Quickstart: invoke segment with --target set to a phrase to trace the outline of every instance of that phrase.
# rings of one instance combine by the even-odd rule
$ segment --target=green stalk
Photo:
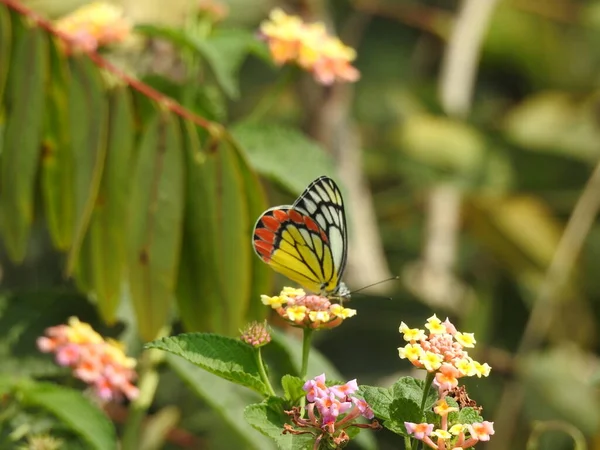
[[[260,375],[263,381],[268,388],[270,395],[275,396],[276,394],[271,384],[266,372],[262,358],[261,349],[259,346],[255,351],[255,355]]]
[[[421,404],[420,408],[422,416],[424,413],[425,405],[427,398],[429,390],[435,377],[435,372],[428,372],[423,386],[423,392]],[[413,439],[411,446],[406,448],[411,448],[412,450],[416,450],[420,441]]]
[[[164,352],[157,350],[145,350],[139,359],[140,363],[139,380],[138,384],[139,390],[139,395],[136,399],[132,401],[123,433],[122,444],[122,449],[133,450],[139,448],[139,444],[141,440],[141,427],[147,412],[153,401],[159,381],[159,376],[156,367],[164,358]]]

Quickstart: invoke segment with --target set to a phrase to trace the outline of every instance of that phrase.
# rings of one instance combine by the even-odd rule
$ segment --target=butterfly
[[[347,298],[351,294],[341,280],[347,260],[347,228],[343,201],[340,189],[332,179],[326,176],[321,176],[309,184],[305,190],[293,204],[270,208],[259,217],[254,228],[253,237],[253,247],[258,256],[273,269],[312,292],[331,298]]]

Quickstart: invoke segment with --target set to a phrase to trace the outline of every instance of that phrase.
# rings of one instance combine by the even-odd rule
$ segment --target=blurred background
[[[102,53],[108,60],[202,116],[223,125],[238,140],[250,174],[258,174],[261,199],[248,208],[241,239],[231,241],[227,260],[261,264],[250,249],[251,228],[263,207],[290,203],[314,177],[327,173],[339,182],[344,192],[350,232],[349,261],[344,279],[352,290],[395,276],[399,278],[352,296],[351,305],[359,314],[335,330],[317,333],[314,346],[348,379],[357,378],[360,384],[390,386],[399,376],[418,375],[397,354],[400,321],[419,328],[431,314],[450,318],[461,331],[474,332],[479,344],[473,357],[492,366],[490,378],[465,380],[470,397],[483,407],[483,417],[495,423],[496,434],[486,449],[525,448],[529,439],[543,449],[571,449],[574,439],[599,449],[598,336],[600,289],[600,226],[596,219],[600,198],[600,0],[402,0],[192,1],[124,0],[116,3],[138,28],[133,38]],[[64,275],[69,252],[58,251],[47,228],[42,186],[38,186],[25,258],[18,262],[4,250],[1,261],[0,333],[2,337],[2,372],[56,378],[49,359],[37,354],[32,342],[47,327],[75,314],[109,335],[122,337],[134,354],[142,347],[135,331],[136,303],[121,293],[113,314],[98,313],[91,285]],[[355,64],[361,75],[357,82],[322,87],[307,74],[271,64],[256,31],[275,6],[309,21],[321,21],[358,55]],[[163,448],[255,448],[234,433],[206,399],[190,395],[187,386],[166,366],[150,413],[172,406],[181,417]],[[228,327],[210,325],[210,317],[187,323],[174,312],[172,333],[195,329],[235,334],[239,323],[201,303],[208,300],[183,282],[175,290],[190,301],[174,309],[190,313],[221,314]],[[29,0],[21,3],[54,20],[87,2],[72,0]],[[192,33],[197,40],[223,39],[200,57],[172,33]],[[273,294],[288,281],[265,274],[259,292]],[[375,436],[380,449],[402,448],[397,436],[381,431]],[[176,245],[194,248],[187,236],[208,232],[204,229],[183,231]],[[219,196],[214,210],[198,204],[207,215],[235,213],[217,205],[229,197]],[[192,267],[204,274],[209,261],[200,260]],[[266,312],[247,313],[256,318]]]

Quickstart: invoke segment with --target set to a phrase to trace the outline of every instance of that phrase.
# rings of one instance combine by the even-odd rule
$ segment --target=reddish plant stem
[[[125,73],[100,55],[95,51],[83,51],[97,66],[111,73],[135,90],[146,96],[177,115],[191,121],[197,125],[210,131],[214,130],[215,124],[202,117],[195,114],[185,108],[175,100],[162,94],[146,84]],[[9,8],[26,17],[37,25],[37,26],[58,37],[68,44],[70,43],[70,37],[66,34],[55,28],[51,21],[50,21],[34,11],[26,7],[17,0],[0,0],[0,3],[4,4]]]

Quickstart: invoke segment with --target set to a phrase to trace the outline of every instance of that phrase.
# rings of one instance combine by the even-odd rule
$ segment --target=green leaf
[[[197,48],[204,57],[210,66],[214,74],[217,81],[227,96],[233,99],[239,98],[239,88],[237,78],[237,73],[241,65],[248,53],[250,44],[255,38],[252,33],[246,30],[234,29],[229,30],[222,30],[214,33],[207,39],[203,41],[197,41]]]
[[[84,240],[79,262],[89,284],[88,288],[95,297],[100,312],[105,322],[112,325],[117,319],[116,312],[120,301],[127,254],[126,250],[127,246],[126,235],[123,231],[123,223],[128,223],[128,218],[131,183],[130,171],[133,164],[134,146],[133,114],[131,100],[128,91],[124,88],[116,88],[110,93],[109,102],[110,109],[106,161],[97,199],[87,234]]]
[[[97,198],[106,156],[106,137],[108,113],[108,105],[104,90],[104,86],[97,67],[85,55],[70,59],[72,76],[69,100],[70,126],[72,137],[71,143],[75,167],[74,187],[75,201],[75,219],[73,243],[68,257],[66,273],[72,275],[88,227]]]
[[[12,38],[12,26],[9,11],[5,6],[0,5],[0,104],[3,105],[3,97],[10,65]],[[1,113],[0,114],[0,130],[2,127],[3,119]],[[0,112],[3,107],[0,106]]]
[[[209,372],[234,383],[244,386],[264,395],[268,394],[268,389],[262,380],[256,358],[255,349],[237,339],[206,333],[188,333],[153,341],[147,344],[146,348],[157,348],[177,355]]]
[[[293,193],[299,193],[304,190],[308,182],[322,175],[333,175],[335,171],[333,160],[321,146],[294,129],[276,125],[271,125],[241,122],[237,124],[231,129],[231,133],[245,153],[251,166],[259,173],[273,180]]]
[[[418,405],[420,405],[422,401],[424,385],[424,381],[416,379],[412,377],[402,377],[390,388],[394,399],[402,398],[406,398],[411,400]],[[438,398],[436,390],[430,387],[425,404],[425,409],[430,409],[437,400]]]
[[[315,438],[314,436],[305,434],[301,435],[283,434],[284,424],[292,424],[284,411],[290,408],[288,404],[282,399],[278,397],[270,397],[259,404],[249,405],[244,412],[244,417],[249,424],[266,436],[270,437],[277,443],[277,447],[282,450],[306,450],[313,449]]]
[[[360,392],[373,411],[376,417],[386,421],[390,419],[390,408],[393,398],[390,390],[382,387],[377,387],[365,385],[360,385]]]
[[[42,196],[47,225],[54,246],[61,251],[66,251],[70,248],[73,238],[73,230],[75,223],[75,197],[73,193],[74,179],[74,154],[71,145],[71,133],[69,119],[69,87],[71,83],[71,76],[68,64],[61,47],[62,43],[53,38],[50,47],[51,83],[49,84],[47,105],[48,111],[45,118],[46,127],[44,140],[41,171]]]
[[[217,197],[216,211],[217,223],[217,233],[215,237],[218,243],[219,267],[219,274],[221,278],[223,318],[226,322],[222,326],[223,333],[230,335],[235,334],[244,324],[250,298],[250,287],[252,271],[251,260],[254,256],[249,241],[251,237],[253,223],[249,216],[247,199],[244,190],[245,186],[241,166],[234,147],[223,141],[217,150],[218,166],[215,180],[216,184],[215,189]]]
[[[25,404],[43,408],[52,413],[84,439],[90,448],[98,450],[110,450],[118,448],[114,427],[108,418],[94,405],[79,392],[73,389],[63,387],[50,383],[38,383],[28,382],[18,386],[20,393]]]
[[[168,364],[189,387],[193,392],[209,404],[219,415],[246,443],[244,448],[261,450],[274,447],[272,443],[251,427],[244,419],[244,410],[248,404],[259,400],[259,395],[241,386],[233,385],[228,381],[203,369],[192,364],[181,357],[169,354],[166,359]]]
[[[45,100],[45,87],[48,76],[48,43],[45,33],[39,29],[34,28],[27,31],[17,45],[13,61],[11,61],[5,111],[7,119],[2,154],[2,175],[0,184],[2,195],[0,200],[1,222],[5,243],[9,257],[15,262],[21,262],[25,256],[34,213],[34,191],[42,138]]]
[[[478,423],[483,421],[483,419],[477,410],[476,410],[471,407],[463,407],[460,411],[456,420],[457,423],[466,424]]]
[[[290,375],[284,375],[281,380],[281,384],[285,395],[285,399],[287,400],[292,404],[296,404],[298,400],[305,396],[306,392],[302,389],[305,382],[301,379],[297,377]]]
[[[252,273],[250,237],[252,224],[248,214],[248,201],[246,195],[241,163],[234,148],[225,143],[205,153],[200,152],[194,129],[186,133],[188,169],[186,216],[185,224],[186,244],[182,257],[182,268],[179,275],[178,298],[181,315],[186,328],[214,331],[230,335],[236,334],[245,321],[250,299],[250,287]]]
[[[237,73],[242,63],[249,52],[255,39],[254,35],[246,30],[238,29],[221,30],[215,32],[205,39],[180,31],[169,28],[145,24],[136,26],[136,31],[150,36],[163,38],[181,47],[193,50],[201,54],[209,65],[217,81],[227,96],[233,99],[239,98],[239,88],[237,78]]]
[[[171,309],[177,275],[182,233],[184,184],[184,158],[181,140],[180,129],[176,120],[170,113],[163,112],[158,114],[145,126],[133,174],[130,209],[130,226],[128,240],[129,283],[132,301],[136,315],[139,333],[144,340],[152,340],[163,326],[169,323]]]
[[[183,245],[177,285],[177,302],[180,316],[186,331],[219,331],[223,329],[224,320],[221,300],[222,292],[219,273],[218,248],[216,239],[218,222],[215,212],[217,208],[216,183],[217,155],[201,151],[200,139],[195,125],[188,121],[182,121],[186,172],[184,227],[183,232]]]
[[[254,257],[251,251],[251,286],[246,317],[247,321],[256,320],[262,320],[266,318],[269,311],[259,300],[261,295],[269,292],[272,283],[273,271],[260,258]],[[249,166],[244,154],[235,149],[235,153],[239,163],[243,180],[243,191],[246,197],[246,202],[249,218],[249,225],[253,226],[255,221],[268,207],[265,193],[257,175]],[[248,228],[249,235],[251,235],[252,229]]]
[[[386,427],[393,430],[403,430],[403,434],[407,433],[403,422],[409,422],[418,423],[422,422],[423,415],[420,409],[420,405],[409,398],[395,398],[390,405],[390,421],[385,423],[391,425]]]

